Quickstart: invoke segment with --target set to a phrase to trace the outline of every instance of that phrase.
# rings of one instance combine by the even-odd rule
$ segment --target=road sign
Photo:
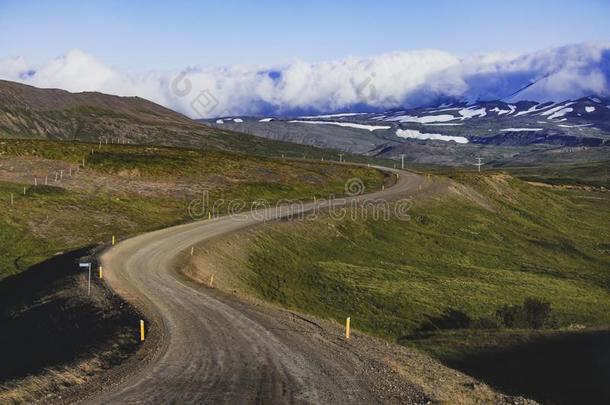
[[[91,291],[91,268],[92,264],[89,262],[82,262],[84,263],[79,263],[79,267],[84,268],[88,268],[88,295],[90,295]]]

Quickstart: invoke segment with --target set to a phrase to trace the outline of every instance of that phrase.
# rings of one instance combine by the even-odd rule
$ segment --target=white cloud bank
[[[434,104],[449,100],[465,100],[470,101],[499,99],[510,100],[559,101],[591,95],[608,96],[610,92],[610,43],[573,45],[521,55],[497,54],[476,55],[460,58],[442,51],[428,50],[389,53],[367,58],[349,58],[313,64],[300,61],[278,66],[193,67],[180,72],[165,72],[127,73],[107,66],[92,56],[79,50],[74,50],[41,66],[31,66],[22,58],[0,60],[0,78],[42,87],[62,88],[71,91],[99,91],[112,94],[143,97],[196,118],[222,116],[253,115],[294,115],[387,109],[398,107],[412,107]]]

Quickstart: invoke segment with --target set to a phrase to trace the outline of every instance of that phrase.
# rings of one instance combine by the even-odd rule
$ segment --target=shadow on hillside
[[[116,335],[120,328],[132,328],[137,322],[138,316],[119,301],[117,297],[101,284],[94,283],[91,298],[86,295],[85,271],[78,268],[78,259],[89,254],[90,248],[85,248],[56,256],[25,271],[0,282],[0,354],[2,367],[0,367],[0,382],[16,379],[35,374],[49,367],[69,364],[75,360],[88,358],[101,346],[105,344]],[[135,332],[132,342],[123,344],[137,346]]]
[[[527,344],[517,345],[507,349],[489,351],[464,357],[457,361],[448,362],[449,366],[460,370],[497,388],[505,393],[526,396],[546,404],[610,404],[610,331],[596,331],[580,333],[562,333],[537,339]]]

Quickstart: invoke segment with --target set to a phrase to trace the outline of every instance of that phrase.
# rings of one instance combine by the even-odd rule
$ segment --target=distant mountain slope
[[[41,89],[13,82],[0,81],[0,133],[17,137],[29,137],[71,139],[96,139],[100,136],[136,138],[153,135],[150,127],[157,125],[171,127],[177,130],[187,127],[194,127],[193,123],[186,117],[149,101],[136,97],[118,97],[95,92],[73,93],[57,89]],[[201,132],[210,133],[210,129],[205,129]]]
[[[73,93],[57,89],[42,89],[13,82],[0,80],[0,138],[20,138],[70,140],[113,142],[220,149],[247,153],[301,155],[312,151],[307,147],[264,139],[230,131],[222,128],[211,128],[196,122],[178,113],[139,97],[120,97],[95,92]]]
[[[387,111],[382,113],[351,113],[285,118],[271,118],[233,117],[202,121],[216,128],[225,128],[249,133],[268,138],[332,148],[374,156],[396,158],[404,152],[413,160],[426,163],[446,163],[459,162],[459,154],[464,156],[478,152],[484,146],[505,158],[532,148],[587,147],[610,147],[610,100],[594,97],[587,97],[582,99],[542,103],[523,101],[512,103],[497,101],[480,102],[473,104],[460,103],[446,104],[437,107]],[[437,158],[444,154],[452,155],[451,159]]]

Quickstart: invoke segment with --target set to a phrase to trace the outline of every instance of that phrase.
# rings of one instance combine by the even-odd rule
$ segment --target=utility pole
[[[478,167],[478,172],[481,172],[481,166],[485,163],[482,163],[482,158],[480,157],[478,157],[476,158],[478,162],[474,165]]]

